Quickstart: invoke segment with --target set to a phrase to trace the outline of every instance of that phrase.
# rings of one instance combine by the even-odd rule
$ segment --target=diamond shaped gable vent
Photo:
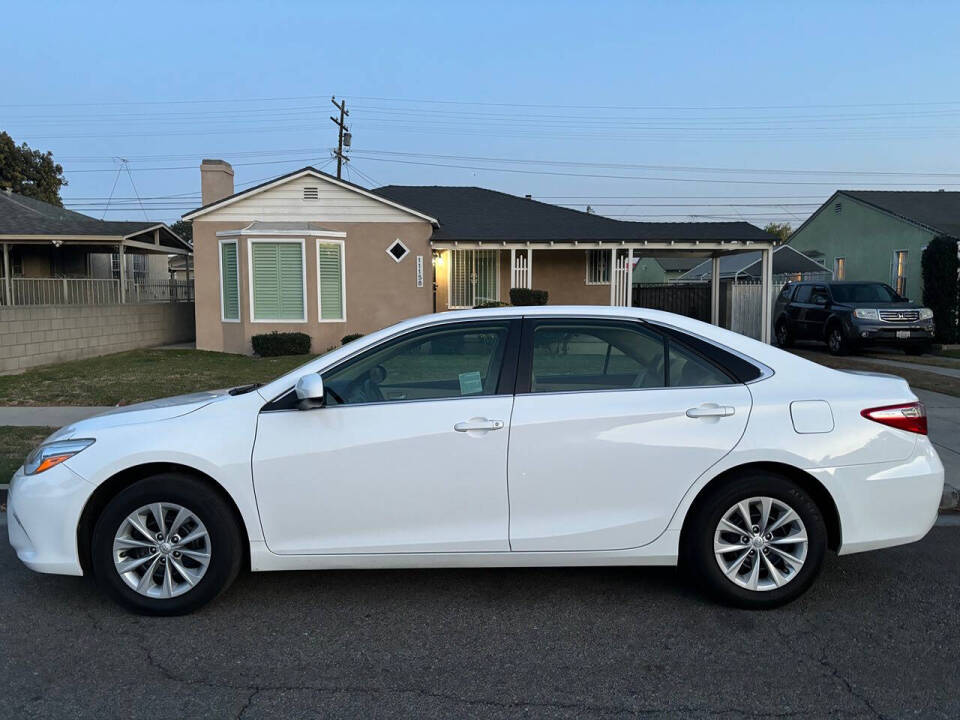
[[[398,239],[386,249],[387,254],[389,255],[398,263],[409,253],[409,249]]]
[[[315,200],[319,199],[319,188],[315,186],[303,187],[303,200]]]

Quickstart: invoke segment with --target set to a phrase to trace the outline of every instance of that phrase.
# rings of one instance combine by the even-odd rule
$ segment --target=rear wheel
[[[755,472],[733,481],[707,497],[688,520],[689,525],[684,531],[684,563],[695,579],[713,596],[725,603],[745,608],[760,609],[776,607],[792,601],[805,592],[814,581],[821,567],[827,544],[826,528],[819,508],[802,488],[788,479],[771,473]]]
[[[242,556],[242,538],[230,509],[217,492],[192,476],[170,473],[145,478],[124,489],[106,505],[96,524],[91,545],[91,562],[94,576],[103,590],[120,604],[135,612],[152,615],[175,615],[191,612],[213,599],[230,585],[238,573]]]
[[[828,329],[827,338],[827,343],[830,353],[836,356],[844,355],[849,352],[849,344],[844,334],[841,326],[835,324]]]

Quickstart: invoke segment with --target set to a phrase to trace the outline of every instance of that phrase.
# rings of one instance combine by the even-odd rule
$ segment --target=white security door
[[[512,418],[508,468],[511,513],[510,536],[512,551],[581,551],[624,549],[648,544],[664,531],[685,492],[700,475],[732,449],[742,436],[751,406],[750,392],[706,359],[678,343],[634,322],[594,320],[572,321],[541,321],[525,327],[517,394]]]
[[[519,332],[519,321],[492,321],[444,324],[395,338],[323,374],[328,405],[318,409],[265,411],[260,415],[253,457],[254,485],[267,547],[279,554],[499,551],[508,550],[508,511],[506,457],[516,356],[514,336]]]
[[[453,250],[449,253],[451,259],[449,281],[449,306],[455,308],[471,308],[481,303],[499,300],[498,274],[499,270],[499,250]]]

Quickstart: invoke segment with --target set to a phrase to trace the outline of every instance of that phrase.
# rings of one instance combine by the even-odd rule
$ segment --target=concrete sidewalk
[[[894,368],[899,368],[930,373],[960,379],[960,368],[951,368],[918,363],[906,361],[883,359],[866,356],[855,356],[856,361],[868,362],[880,366],[890,368],[892,373]]]
[[[44,407],[27,407],[0,407],[0,426],[44,426],[58,428],[112,409],[111,406],[78,407],[72,406]]]

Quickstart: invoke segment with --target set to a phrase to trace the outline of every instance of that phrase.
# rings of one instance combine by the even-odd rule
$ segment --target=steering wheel
[[[379,385],[386,378],[387,372],[383,366],[378,364],[370,369],[354,381],[345,389],[345,393],[349,399],[358,402],[381,402],[385,400],[384,396],[380,390]]]

